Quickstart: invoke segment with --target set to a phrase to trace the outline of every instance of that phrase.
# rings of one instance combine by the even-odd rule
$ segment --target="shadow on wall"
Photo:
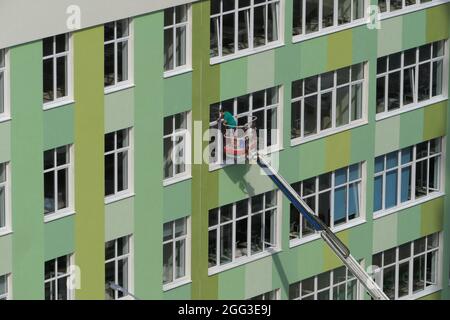
[[[250,170],[252,165],[250,164],[240,164],[236,165],[230,165],[225,167],[224,170],[225,174],[229,177],[234,184],[238,184],[239,187],[241,191],[245,192],[247,194],[251,197],[255,195],[255,190],[251,185],[251,184],[246,181],[245,176]]]

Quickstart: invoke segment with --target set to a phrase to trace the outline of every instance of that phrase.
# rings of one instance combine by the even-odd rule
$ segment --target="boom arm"
[[[304,202],[290,185],[268,162],[262,155],[257,154],[257,163],[266,173],[277,186],[316,231],[318,231],[323,239],[355,277],[361,282],[371,296],[377,300],[390,300],[376,283],[365,271],[350,253],[349,249],[345,245],[328,227],[326,224],[317,217],[309,206]]]

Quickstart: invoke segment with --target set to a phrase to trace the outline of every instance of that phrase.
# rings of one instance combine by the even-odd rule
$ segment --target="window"
[[[279,289],[275,289],[275,290],[270,291],[260,295],[258,295],[248,299],[249,300],[279,300]]]
[[[325,224],[330,227],[334,227],[348,223],[360,216],[362,205],[362,191],[361,187],[362,181],[362,164],[360,163],[331,172],[296,183],[292,185],[294,189],[306,203]],[[290,239],[294,240],[314,234],[314,230],[311,226],[291,203],[290,208]]]
[[[356,21],[360,21],[362,22],[365,15],[365,0],[293,0],[293,36],[307,35],[313,33],[321,31],[330,30],[329,28],[344,25]]]
[[[73,297],[68,285],[70,274],[70,256],[66,256],[62,256],[58,258],[50,260],[45,262],[45,300],[69,300]]]
[[[115,284],[128,291],[131,284],[130,277],[131,269],[130,265],[131,261],[130,246],[130,236],[126,236],[107,242],[105,245],[105,300],[116,300],[124,297],[126,294],[119,290],[115,290],[111,288],[110,283]]]
[[[220,207],[209,211],[209,268],[213,267],[225,265],[232,262],[261,253],[277,246],[277,191],[271,191],[238,202]]]
[[[104,24],[104,84],[105,88],[115,86],[126,83],[129,79],[129,66],[130,56],[129,52],[130,40],[130,18]]]
[[[130,162],[131,150],[130,137],[131,129],[123,129],[118,131],[106,134],[105,137],[105,196],[120,195],[129,192],[130,186]]]
[[[224,57],[241,52],[248,52],[253,49],[268,45],[279,41],[280,37],[280,0],[212,0],[211,5],[210,34],[210,54],[211,58],[218,57]]]
[[[439,41],[430,44],[382,57],[377,59],[377,99],[376,114],[387,113],[397,110],[406,110],[424,101],[430,100],[431,98],[443,95],[445,91],[443,83],[444,81],[444,65],[445,41]]]
[[[374,196],[374,212],[381,211],[396,207],[406,203],[414,202],[428,195],[441,191],[441,163],[442,155],[441,138],[428,141],[380,156],[375,159]]]
[[[427,236],[391,249],[373,255],[372,264],[380,267],[381,278],[381,286],[383,290],[390,299],[410,298],[413,295],[421,292],[428,288],[437,288],[438,284],[438,275],[439,269],[438,265],[439,247],[439,234],[435,233]]]
[[[190,136],[188,135],[190,124],[190,112],[183,112],[178,114],[170,116],[164,118],[164,145],[163,149],[164,155],[164,162],[163,167],[164,179],[177,178],[183,176],[185,176],[190,173],[189,167],[190,155]]]
[[[9,296],[8,295],[9,291],[8,284],[8,275],[4,275],[0,276],[0,301],[3,300],[8,300]]]
[[[222,109],[231,113],[237,121],[238,127],[253,121],[257,129],[258,143],[258,149],[268,151],[280,145],[278,132],[279,126],[278,122],[280,117],[279,113],[280,105],[280,100],[279,95],[280,87],[274,87],[217,103],[210,106],[210,125],[211,133],[217,132],[210,135],[210,164],[217,165],[223,164],[225,159],[225,155],[223,151],[223,139],[219,139],[220,135],[217,130],[218,126],[219,110]]]
[[[6,230],[9,224],[8,207],[8,188],[9,190],[8,181],[8,175],[7,168],[8,168],[6,163],[0,163],[0,232]]]
[[[187,260],[189,256],[188,222],[188,218],[181,218],[164,224],[163,229],[163,285],[182,280],[187,279],[188,275]]]
[[[378,3],[379,9],[381,13],[390,12],[394,12],[403,9],[414,9],[412,8],[420,9],[421,5],[426,3],[430,3],[436,0],[378,0]]]
[[[166,71],[182,69],[190,65],[190,49],[191,45],[190,28],[190,5],[187,4],[165,9],[164,14],[164,70]]]
[[[6,99],[5,95],[6,89],[5,91],[6,73],[6,50],[4,49],[0,49],[0,117],[4,115],[6,110],[5,109],[5,105]]]
[[[69,55],[70,49],[69,34],[62,34],[50,37],[43,39],[43,103],[46,104],[67,99],[69,95]]]
[[[360,292],[360,287],[356,278],[345,266],[343,266],[336,269],[322,273],[307,279],[294,283],[289,286],[289,300],[359,300],[361,295]]]
[[[364,74],[364,64],[360,63],[334,71],[292,82],[292,89],[291,118],[291,139],[301,138],[302,139],[322,133],[332,132],[338,129],[342,130],[359,121],[363,118],[363,96],[365,79]]]
[[[71,159],[71,146],[67,145],[53,149],[44,152],[44,214],[48,215],[67,212],[71,209],[72,205],[73,179]]]

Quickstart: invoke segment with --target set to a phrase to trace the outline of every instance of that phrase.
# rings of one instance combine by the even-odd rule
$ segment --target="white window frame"
[[[166,291],[190,282],[191,276],[191,220],[190,216],[186,216],[186,217],[168,222],[168,223],[172,224],[172,238],[162,242],[163,246],[167,244],[171,244],[172,248],[172,281],[163,284],[163,290]],[[184,273],[186,274],[182,277],[176,278],[176,267],[175,269],[176,261],[176,243],[184,240],[185,244],[185,268]],[[182,219],[184,221],[186,233],[178,237],[175,237],[175,222]]]
[[[426,45],[430,44],[431,46],[429,59],[422,61],[419,60],[419,47],[411,48],[416,50],[416,62],[405,67],[404,57],[406,50],[394,53],[378,58],[377,62],[381,59],[386,58],[386,71],[376,74],[376,83],[378,82],[378,79],[384,78],[384,111],[378,112],[378,100],[375,104],[376,112],[376,121],[380,120],[419,108],[441,101],[446,100],[448,96],[448,78],[444,75],[447,75],[449,70],[448,63],[448,53],[449,47],[447,39],[425,44]],[[418,92],[419,66],[430,63],[430,98],[418,102]],[[388,110],[389,90],[389,75],[400,72],[400,77],[399,108]],[[406,105],[403,104],[404,88],[404,70],[414,67],[414,77],[413,102]],[[433,74],[433,63],[437,61],[442,61],[443,65],[442,70],[443,77],[442,82],[442,91],[440,95],[432,96]],[[389,69],[389,56],[401,53],[401,58],[400,67],[392,70]],[[444,55],[437,57],[433,57],[433,44],[443,41]],[[378,90],[378,85],[376,84],[376,93]]]
[[[74,83],[73,76],[74,73],[73,68],[73,37],[72,33],[66,33],[67,47],[67,51],[60,53],[56,53],[56,36],[52,36],[53,47],[53,51],[52,55],[43,56],[42,63],[46,60],[51,59],[53,60],[53,87],[54,97],[53,101],[43,102],[43,109],[46,110],[58,107],[64,105],[69,104],[74,102],[73,81]],[[57,58],[66,56],[67,88],[67,95],[63,97],[58,98],[56,97],[57,77],[57,71],[56,64]]]
[[[333,300],[334,296],[334,289],[342,285],[345,285],[345,300],[347,300],[348,292],[348,285],[355,280],[356,284],[356,300],[362,300],[364,291],[361,286],[357,278],[344,266],[310,277],[294,283],[289,286],[290,288],[296,285],[299,295],[300,296],[294,297],[289,297],[289,299],[294,300],[303,300],[312,296],[313,300],[318,300],[318,294],[323,292],[328,291],[329,299],[327,300]],[[314,291],[307,294],[302,295],[302,282],[313,278],[314,284]],[[346,275],[345,280],[334,283],[334,274],[337,269],[345,268]],[[323,288],[318,289],[318,280],[319,276],[323,275],[327,274],[329,278],[329,284]]]
[[[176,7],[169,8],[164,10],[173,10],[173,25],[164,26],[164,32],[168,29],[172,29],[173,37],[173,44],[172,42],[174,53],[174,68],[170,69],[164,71],[164,77],[169,77],[186,72],[192,71],[192,13],[191,4],[183,4],[179,6],[187,6],[187,21],[178,23],[177,24],[175,18],[176,12]],[[184,25],[186,28],[186,63],[183,65],[175,66],[176,62],[176,45],[176,30]]]
[[[301,129],[300,136],[296,137],[292,137],[292,120],[290,124],[291,128],[290,136],[291,146],[297,145],[321,138],[327,136],[366,124],[368,123],[368,63],[362,61],[362,67],[363,75],[362,79],[352,80],[352,67],[360,64],[356,64],[332,71],[334,74],[332,87],[321,90],[321,80],[322,76],[328,73],[318,74],[317,91],[313,93],[309,93],[305,95],[305,80],[311,77],[302,79],[292,82],[292,87],[296,82],[301,81],[302,91],[302,95],[298,97],[294,97],[292,92],[291,107],[291,118],[292,116],[292,108],[295,103],[300,103],[301,112],[300,110]],[[337,106],[337,89],[349,86],[348,107],[349,105],[348,113],[349,121],[346,125],[337,126],[336,114]],[[316,123],[316,132],[305,136],[304,132],[305,128],[305,98],[317,96]],[[321,98],[322,94],[328,94],[332,92],[332,104],[331,127],[321,130]],[[357,85],[361,85],[362,95],[361,118],[353,120],[351,120],[352,114],[352,89]],[[338,71],[349,67],[349,81],[343,84],[337,85],[337,75]]]
[[[43,170],[43,178],[47,172],[54,172],[54,183],[55,205],[55,211],[53,212],[45,213],[45,206],[44,209],[44,221],[49,222],[75,213],[74,210],[74,148],[73,144],[61,146],[44,151],[43,154],[48,151],[52,151],[53,155],[54,166],[51,168]],[[67,169],[68,179],[67,191],[68,203],[67,207],[62,209],[58,209],[58,193],[57,172]],[[67,155],[69,158],[69,162],[65,164],[61,165],[57,165],[57,154],[56,150],[61,147],[67,147]],[[45,202],[45,195],[44,200]]]
[[[5,300],[9,300],[12,298],[11,281],[11,274],[3,274],[5,275],[0,275],[0,277],[5,277],[6,287],[6,293],[1,295],[0,296],[0,301]]]
[[[172,148],[172,155],[171,157],[173,166],[172,171],[172,176],[165,178],[163,172],[163,186],[168,186],[175,183],[191,178],[191,157],[192,143],[191,139],[192,125],[192,111],[185,111],[180,114],[184,114],[186,124],[186,128],[178,129],[174,126],[176,125],[175,116],[180,113],[164,117],[164,119],[170,117],[172,118],[172,132],[163,136],[163,144],[165,139],[170,138],[172,139],[172,143],[175,144],[176,138],[181,136],[184,140],[185,146],[184,154],[184,158],[185,171],[177,174],[175,172],[176,164],[174,164],[174,159],[178,159],[175,154],[176,148]]]
[[[128,268],[127,272],[128,276],[128,288],[124,288],[130,293],[133,293],[134,289],[134,272],[133,274],[134,266],[134,239],[132,234],[117,238],[107,241],[108,242],[114,241],[114,246],[115,248],[114,257],[110,259],[106,260],[105,257],[105,269],[107,263],[114,262],[115,279],[114,283],[118,285],[118,263],[119,261],[127,259],[128,263]],[[127,237],[128,245],[128,253],[118,256],[118,239]],[[114,300],[129,300],[131,296],[123,293],[124,297],[118,297],[118,290],[113,290],[114,294]],[[106,281],[106,275],[105,277],[105,283]]]
[[[208,266],[208,274],[211,275],[270,255],[280,251],[281,247],[281,220],[282,212],[281,195],[278,190],[272,190],[255,196],[262,196],[263,201],[261,210],[256,212],[252,212],[251,203],[253,197],[242,199],[247,201],[248,206],[246,215],[239,217],[236,216],[236,204],[241,201],[230,204],[232,207],[232,219],[225,222],[221,222],[220,211],[223,206],[210,210],[208,214],[208,220],[213,210],[217,212],[217,224],[210,226],[208,222],[208,238],[210,231],[216,232],[216,265]],[[232,225],[232,241],[231,261],[224,264],[220,264],[220,259],[221,227],[225,225]],[[261,233],[263,246],[261,251],[253,254],[251,252],[251,222],[252,216],[262,214],[263,220],[261,227]],[[247,219],[247,254],[236,258],[236,222]],[[265,212],[275,211],[274,223],[273,230],[275,243],[267,243],[265,240]],[[266,193],[274,192],[276,203],[273,207],[266,208]],[[209,239],[208,244],[209,247]]]
[[[319,181],[320,176],[313,177],[315,180],[315,190],[314,192],[303,197],[303,182],[310,179],[307,179],[294,184],[294,188],[305,202],[308,198],[314,198],[315,206],[315,215],[318,216],[319,210],[319,196],[323,193],[330,192],[330,213],[329,218],[330,229],[334,231],[346,229],[365,221],[366,213],[365,207],[366,199],[366,162],[359,162],[346,167],[340,168],[329,173],[331,176],[331,186],[326,189],[320,190]],[[346,222],[334,226],[334,216],[335,190],[344,186],[346,186]],[[359,202],[358,215],[351,219],[349,219],[348,213],[349,191],[349,186],[358,182],[358,189],[359,193],[358,198]],[[297,237],[293,237],[290,232],[290,246],[293,247],[308,241],[315,239],[318,236],[316,231],[306,235],[302,235],[303,225],[305,219],[301,213],[296,212],[300,217],[299,219],[300,223],[298,227],[300,231]],[[347,179],[345,183],[337,185],[335,183],[335,172],[346,168]],[[350,177],[349,173],[350,167],[355,165],[359,165],[360,177],[349,182]]]
[[[390,0],[386,0],[386,10],[382,12],[380,8],[380,18],[381,19],[386,19],[405,14],[432,7],[449,2],[449,0],[429,0],[431,1],[421,3],[421,1],[420,0],[416,0],[416,4],[408,6],[405,5],[406,1],[404,0],[402,2],[402,9],[399,9],[394,11],[390,11]],[[381,8],[380,7],[378,3],[378,7]]]
[[[0,165],[4,165],[5,167],[5,174],[6,178],[5,182],[0,182],[0,187],[4,187],[5,189],[5,220],[5,224],[2,228],[0,225],[0,236],[7,234],[11,232],[11,198],[10,191],[11,187],[10,168],[10,163],[8,162],[3,162],[5,163],[0,163]]]
[[[292,28],[292,42],[296,43],[302,41],[321,36],[356,27],[367,23],[367,12],[368,6],[370,1],[366,0],[363,1],[363,17],[356,19],[354,17],[354,11],[353,9],[355,0],[351,0],[351,15],[350,22],[338,25],[338,16],[339,0],[334,0],[333,13],[333,24],[327,27],[323,27],[323,0],[318,0],[319,4],[318,19],[318,30],[306,34],[306,0],[300,0],[302,8],[301,27],[302,33],[298,34],[294,34],[294,28]]]
[[[278,288],[255,296],[247,299],[248,300],[258,300],[262,301],[267,300],[280,300],[281,298],[280,289]]]
[[[216,18],[216,25],[218,33],[217,36],[217,56],[212,57],[210,53],[210,63],[215,64],[230,60],[249,55],[278,47],[284,45],[284,12],[285,0],[266,0],[266,2],[254,5],[254,0],[250,0],[250,5],[246,7],[240,8],[237,0],[235,3],[235,9],[223,12],[223,7],[222,2],[227,0],[221,0],[219,7],[220,7],[220,12],[215,14],[210,15],[210,21]],[[278,3],[277,9],[278,11],[278,24],[277,28],[278,32],[278,39],[255,48],[254,45],[254,38],[253,34],[254,30],[254,8],[261,6],[266,6],[272,3]],[[232,13],[234,16],[234,53],[223,56],[222,51],[223,16]],[[248,36],[248,48],[240,50],[237,48],[239,47],[238,36],[239,31],[238,26],[239,11],[245,11],[249,10]],[[266,19],[265,30],[265,39],[268,40],[267,29],[267,10],[265,10]]]
[[[419,298],[441,289],[442,265],[442,245],[443,241],[442,232],[435,233],[425,236],[425,250],[419,253],[414,253],[414,241],[418,240],[424,237],[419,238],[396,247],[379,252],[373,255],[374,256],[381,254],[382,264],[377,271],[379,275],[379,285],[383,290],[384,278],[384,271],[386,268],[395,267],[394,300],[410,300]],[[425,257],[425,270],[427,265],[427,255],[432,252],[436,252],[435,275],[435,282],[437,283],[426,287],[424,282],[424,289],[419,291],[413,292],[413,280],[414,274],[413,272],[414,258],[424,255]],[[408,294],[399,298],[399,289],[397,285],[399,281],[399,270],[400,264],[407,263],[409,263],[408,276],[409,274],[408,283]],[[410,256],[399,261],[399,247],[410,244]],[[395,261],[387,265],[384,265],[384,253],[393,249],[395,249]],[[438,246],[428,250],[428,237],[433,236],[437,236]],[[425,283],[426,281],[426,271],[425,273]]]
[[[104,93],[107,94],[117,91],[129,88],[134,86],[134,24],[134,18],[125,18],[110,22],[114,24],[114,38],[107,41],[103,40],[104,44],[104,47],[109,44],[114,44],[114,84],[108,86],[104,86]],[[128,70],[127,80],[122,81],[118,82],[118,43],[123,42],[128,42],[128,49],[127,72]],[[123,20],[127,20],[128,24],[128,35],[124,37],[117,38],[117,22]]]
[[[9,104],[10,106],[9,97],[9,52],[8,48],[3,48],[5,49],[0,49],[0,55],[2,51],[3,52],[4,58],[4,66],[0,66],[0,74],[3,74],[3,97],[0,97],[0,99],[3,99],[2,104],[3,102],[3,112],[0,112],[0,123],[4,121],[10,120],[10,111]]]
[[[258,140],[258,148],[260,153],[267,154],[276,152],[282,149],[283,133],[283,89],[281,85],[268,88],[243,95],[244,96],[249,96],[249,104],[248,111],[242,113],[238,113],[238,100],[241,96],[233,98],[233,115],[236,120],[245,117],[250,120],[256,113],[263,111],[264,113],[264,118],[267,119],[267,115],[269,111],[276,109],[277,123],[277,129],[276,141],[269,146],[267,146],[267,127],[257,129],[264,129],[264,145],[262,148]],[[215,149],[217,161],[213,161],[214,159],[211,155],[211,148],[209,151],[209,170],[212,171],[223,167],[227,165],[226,161],[223,160],[224,155],[223,144],[223,140],[214,135],[216,141],[211,147]],[[253,97],[256,93],[264,91],[264,106],[256,108],[253,105]],[[273,89],[277,90],[278,102],[272,104],[268,104],[267,97],[268,96],[267,91]],[[212,107],[222,108],[222,103],[232,99],[229,99],[210,105],[210,114],[212,111]],[[210,129],[217,129],[217,120],[210,122]],[[264,120],[265,126],[268,124]]]
[[[106,152],[104,150],[104,161],[106,161],[106,156],[114,153],[114,193],[109,195],[105,195],[105,202],[106,204],[134,195],[134,132],[133,127],[129,127],[106,133],[104,136],[111,133],[114,133],[114,149]],[[118,154],[126,151],[128,155],[127,189],[118,192]],[[121,131],[123,130],[127,130],[128,142],[128,146],[119,148],[116,148],[117,144],[117,132]]]
[[[54,282],[54,287],[56,291],[55,295],[57,299],[58,295],[58,280],[62,278],[67,278],[66,282],[67,288],[67,300],[71,300],[74,299],[74,293],[75,295],[74,289],[70,288],[70,284],[72,273],[72,267],[74,264],[74,255],[72,254],[67,254],[69,255],[65,255],[45,261],[44,266],[49,261],[55,260],[54,261],[55,267],[54,272],[55,270],[54,276],[47,279],[45,279],[45,273],[44,276],[44,293],[45,291],[45,284],[52,282]],[[66,272],[62,275],[58,274],[58,259],[63,257],[66,256],[67,260],[67,268]]]
[[[445,172],[445,138],[436,138],[423,142],[427,142],[427,156],[417,159],[416,150],[418,144],[416,144],[393,152],[397,152],[397,166],[386,170],[387,157],[390,153],[378,156],[377,158],[383,157],[383,170],[376,172],[374,167],[374,186],[375,184],[375,178],[382,176],[382,195],[381,199],[382,203],[382,208],[375,211],[375,205],[373,208],[373,212],[374,218],[378,218],[400,210],[423,202],[442,195],[444,194]],[[429,179],[430,163],[430,158],[439,158],[438,164],[437,164],[439,172],[438,182],[439,186],[437,191],[429,191],[429,187],[427,183],[427,195],[417,198],[415,194],[416,184],[415,185],[416,171],[416,166],[417,162],[427,160],[427,179]],[[386,174],[393,171],[397,171],[397,194],[396,205],[389,208],[385,208],[386,180]],[[401,177],[402,169],[406,168],[411,167],[411,199],[403,202],[401,200]],[[401,153],[403,149],[409,148],[410,147],[412,148],[412,159],[408,162],[404,164],[401,163]],[[438,140],[440,151],[431,155],[430,152],[430,142],[437,139]]]

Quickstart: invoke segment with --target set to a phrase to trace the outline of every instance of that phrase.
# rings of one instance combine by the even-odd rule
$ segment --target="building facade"
[[[44,0],[21,13],[20,1],[5,1],[0,4],[0,31],[0,59],[0,299],[127,299],[131,296],[115,288],[115,284],[142,299],[370,299],[361,286],[256,165],[224,165],[220,140],[202,134],[216,124],[219,108],[231,112],[241,124],[255,118],[259,134],[260,151],[276,156],[280,173],[366,267],[376,264],[383,291],[392,299],[449,299],[450,198],[447,191],[450,184],[447,130],[450,125],[448,106],[450,4],[443,0],[215,0],[129,1],[114,6],[105,1],[58,1],[58,5]],[[214,149],[205,162],[200,151]]]

